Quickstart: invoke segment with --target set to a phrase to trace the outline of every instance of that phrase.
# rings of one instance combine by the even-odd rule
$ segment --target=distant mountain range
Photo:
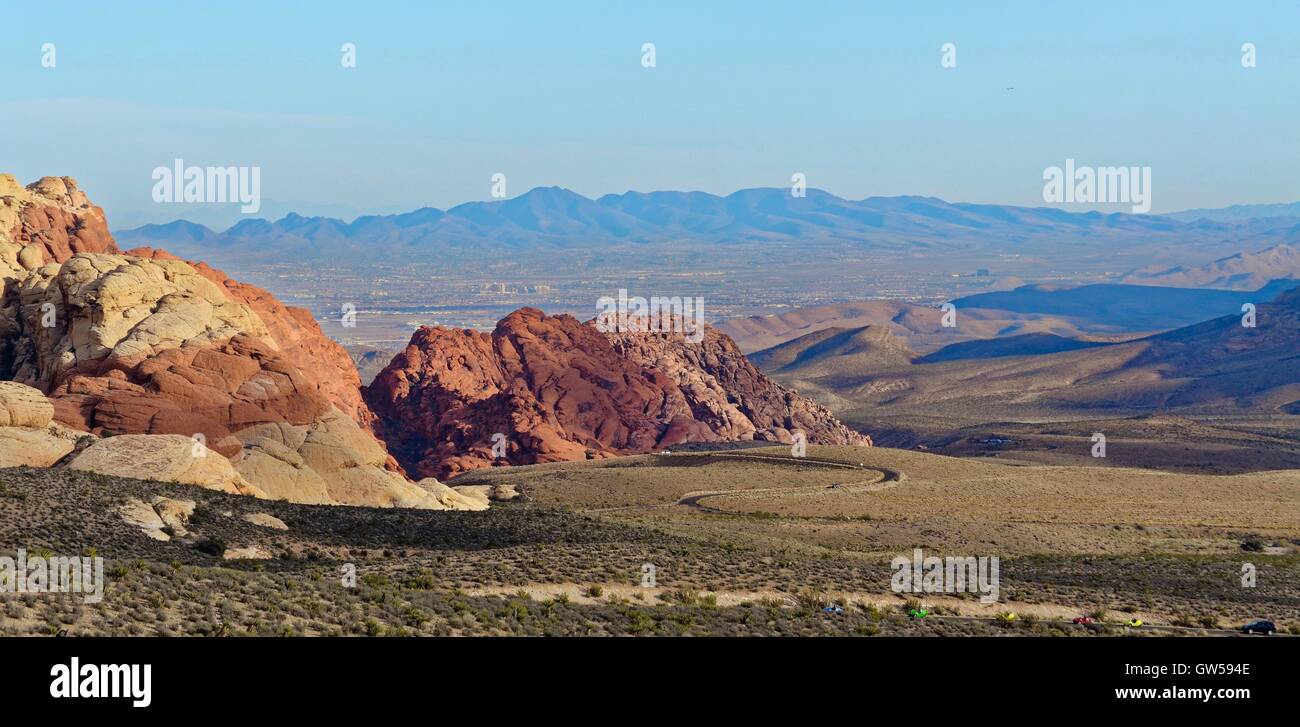
[[[1219,222],[1228,222],[1262,218],[1279,217],[1300,218],[1300,202],[1293,203],[1233,205],[1228,207],[1208,209],[1194,209],[1165,215],[1181,221],[1209,220]]]
[[[1007,249],[1048,253],[1065,245],[1088,244],[1100,249],[1123,245],[1216,245],[1229,238],[1245,245],[1300,241],[1300,220],[1276,217],[1218,222],[1202,219],[1188,222],[1170,216],[1070,212],[1055,208],[953,203],[930,197],[875,197],[853,201],[811,188],[804,197],[794,197],[789,189],[757,188],[720,196],[699,192],[630,192],[591,199],[559,187],[538,188],[508,200],[466,203],[447,210],[424,208],[402,214],[359,217],[352,221],[290,214],[278,220],[246,219],[221,232],[184,220],[115,232],[123,245],[163,246],[182,256],[216,260],[314,260],[358,253],[395,262],[423,257],[431,252],[476,254],[484,249],[562,249],[617,244],[642,245],[675,243],[849,242],[881,250]]]

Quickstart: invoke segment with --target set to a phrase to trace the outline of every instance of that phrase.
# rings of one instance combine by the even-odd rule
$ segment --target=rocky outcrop
[[[68,177],[45,177],[23,188],[11,174],[0,174],[0,285],[4,286],[0,294],[0,369],[10,371],[13,358],[13,348],[22,333],[18,319],[17,288],[28,273],[50,263],[60,263],[81,252],[100,253],[115,253],[119,251],[109,232],[102,210],[90,203],[85,194],[78,189],[76,181]]]
[[[770,381],[749,364],[728,337],[710,329],[698,344],[681,336],[637,333],[607,334],[568,315],[550,316],[526,307],[502,319],[492,333],[424,327],[418,330],[405,350],[363,391],[379,421],[377,427],[399,461],[412,475],[442,477],[497,463],[523,464],[646,452],[684,442],[752,440],[790,441],[792,431],[803,430],[810,443],[869,444],[869,439],[844,427],[822,407]]]
[[[513,485],[499,485],[467,485],[452,487],[456,492],[469,499],[480,503],[486,508],[490,502],[504,502],[514,500],[522,496]]]
[[[168,530],[167,525],[157,511],[150,505],[138,499],[132,498],[121,505],[117,510],[120,517],[128,524],[139,529],[149,538],[162,541],[169,541],[172,537]]]
[[[360,396],[361,379],[350,355],[344,347],[326,336],[307,309],[284,305],[265,289],[230,279],[224,272],[200,262],[187,264],[223,291],[228,298],[245,306],[256,314],[266,326],[266,334],[275,344],[280,354],[294,363],[308,380],[315,384],[326,401],[368,429],[374,417]],[[181,260],[163,251],[150,248],[131,249],[128,254],[158,260]]]
[[[78,252],[119,252],[108,229],[102,209],[93,205],[71,177],[45,177],[23,188],[11,174],[0,174],[0,272],[6,277],[14,277],[51,262],[62,262]]]
[[[70,469],[95,472],[101,474],[138,479],[191,484],[232,494],[266,497],[265,493],[244,479],[224,456],[205,450],[202,444],[188,437],[177,435],[122,435],[102,439],[79,454],[67,465]]]
[[[53,421],[54,409],[49,400],[38,390],[15,382],[0,381],[0,467],[30,466],[35,467],[50,467],[74,451],[80,439],[88,435],[67,428]]]
[[[642,366],[666,374],[681,392],[691,416],[697,424],[724,440],[754,440],[791,443],[796,432],[803,432],[809,443],[833,445],[870,445],[870,438],[845,427],[824,407],[770,380],[749,362],[730,338],[712,327],[706,327],[702,339],[695,344],[673,335],[651,335],[625,332],[607,334],[615,351]],[[692,428],[690,436],[678,437],[678,441],[709,441],[706,434]]]
[[[48,265],[25,277],[20,290],[22,337],[15,349],[13,379],[50,393],[58,419],[74,427],[101,434],[202,434],[211,447],[227,457],[239,454],[240,445],[233,432],[268,421],[308,425],[330,407],[310,380],[279,352],[261,318],[246,305],[229,300],[220,288],[182,261],[145,259],[118,255],[78,254],[61,265]]]
[[[417,483],[419,487],[427,492],[437,501],[447,509],[480,511],[489,509],[489,504],[486,499],[468,495],[457,488],[452,488],[432,478],[426,478]]]
[[[276,517],[266,513],[247,513],[241,517],[244,521],[257,526],[276,530],[287,531],[289,528],[283,521]]]
[[[281,422],[247,428],[234,434],[244,445],[234,465],[250,481],[264,484],[270,497],[295,502],[431,509],[474,509],[467,507],[456,507],[396,472],[387,468],[388,454],[370,434],[336,409],[331,409],[308,425],[300,426]]]
[[[283,305],[265,290],[234,281],[219,270],[147,248],[121,254],[108,233],[102,215],[68,179],[48,178],[22,189],[11,177],[0,176],[0,255],[5,291],[0,310],[0,373],[16,382],[11,396],[0,390],[0,463],[49,466],[68,458],[72,467],[122,476],[192,483],[221,490],[308,503],[445,508],[471,503],[449,503],[409,480],[369,429],[373,416],[360,396],[358,375],[345,349],[326,337],[307,311]],[[77,440],[92,435],[104,438],[78,453]],[[66,427],[54,432],[52,419],[82,433],[68,436]]]
[[[0,381],[0,427],[43,428],[53,420],[54,408],[47,398],[39,390],[19,383],[8,381]]]
[[[75,450],[80,436],[86,435],[63,427],[54,422],[39,429],[20,427],[0,427],[0,468],[24,466],[35,467],[52,467]]]

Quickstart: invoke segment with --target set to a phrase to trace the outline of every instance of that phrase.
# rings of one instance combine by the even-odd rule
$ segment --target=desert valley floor
[[[332,635],[609,634],[838,634],[1231,635],[1234,626],[1265,613],[1294,633],[1300,625],[1300,471],[1197,475],[1111,466],[1057,466],[1005,459],[965,459],[883,447],[809,447],[806,458],[791,457],[789,447],[751,447],[476,470],[449,481],[451,485],[515,485],[524,497],[477,513],[295,504],[235,496],[187,485],[123,479],[92,473],[19,468],[0,471],[0,548],[103,555],[108,576],[104,604],[88,607],[78,599],[7,595],[0,598],[6,634]],[[1001,555],[1001,600],[985,605],[974,595],[904,597],[890,592],[890,559],[917,546],[939,554]],[[152,541],[119,514],[125,504],[159,496],[196,502],[184,537]],[[1258,568],[1258,586],[1241,588],[1240,573],[1246,561]],[[920,603],[932,614],[918,621],[905,613]],[[1093,615],[1096,624],[1070,624],[1078,615]],[[1134,617],[1146,624],[1135,630],[1123,624]]]

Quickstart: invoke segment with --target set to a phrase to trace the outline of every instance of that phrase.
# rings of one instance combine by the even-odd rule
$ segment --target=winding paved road
[[[659,455],[676,459],[691,458],[715,458],[749,460],[801,466],[808,465],[848,470],[875,475],[866,480],[842,483],[839,488],[851,491],[856,490],[877,491],[889,488],[904,480],[905,476],[901,471],[858,465],[839,461],[806,457],[800,458],[775,455],[750,454],[734,452],[704,452],[699,453]],[[805,491],[814,489],[807,486],[785,486],[779,487],[688,492],[680,498],[671,502],[654,505],[623,506],[590,510],[588,512],[609,512],[665,508],[679,505],[714,514],[738,514],[732,511],[710,507],[701,503],[704,499],[721,495]]]

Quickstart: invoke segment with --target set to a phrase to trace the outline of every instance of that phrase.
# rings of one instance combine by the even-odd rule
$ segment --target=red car
[[[1073,619],[1072,624],[1090,624],[1094,623],[1094,619],[1088,616],[1080,616]]]

